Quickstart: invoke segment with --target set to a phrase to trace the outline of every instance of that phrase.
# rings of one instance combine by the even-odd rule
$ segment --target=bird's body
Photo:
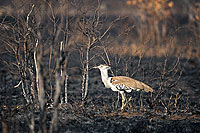
[[[112,77],[111,79],[111,83],[119,90],[121,89],[129,93],[130,92],[133,90],[140,91],[151,92],[155,91],[152,88],[144,83],[134,79],[124,76],[115,76],[117,77]]]
[[[154,92],[154,91],[151,87],[144,83],[139,81],[125,76],[121,76],[109,77],[108,75],[108,71],[110,68],[109,66],[105,65],[100,65],[96,67],[93,68],[98,68],[100,70],[101,74],[102,81],[104,84],[106,88],[111,88],[113,92],[114,91],[119,91],[122,96],[122,108],[121,108],[123,111],[125,104],[125,100],[126,100],[125,96],[125,92],[129,93],[133,90],[140,91],[150,92]]]

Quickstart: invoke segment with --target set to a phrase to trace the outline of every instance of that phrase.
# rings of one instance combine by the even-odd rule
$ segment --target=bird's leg
[[[122,96],[122,104],[121,111],[122,109],[122,112],[128,103],[132,108],[132,106],[133,105],[129,104],[131,100],[132,100],[132,98],[131,96],[127,102],[125,94],[124,92],[120,92],[120,93]]]
[[[131,109],[132,107],[132,105],[130,101],[132,101],[132,95],[127,102],[127,104],[128,104]]]
[[[121,92],[120,93],[122,97],[122,105],[121,110],[123,111],[126,104],[125,103],[126,99],[125,94],[123,91]]]

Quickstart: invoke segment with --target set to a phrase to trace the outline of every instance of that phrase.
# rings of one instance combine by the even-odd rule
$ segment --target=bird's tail
[[[155,93],[153,92],[155,92],[153,88],[152,88],[148,85],[140,81],[136,81],[137,83],[136,82],[137,86],[136,84],[137,88],[139,88],[144,91],[147,92]]]
[[[155,92],[154,89],[149,86],[145,84],[144,92],[145,90],[145,92],[149,92],[154,93]]]

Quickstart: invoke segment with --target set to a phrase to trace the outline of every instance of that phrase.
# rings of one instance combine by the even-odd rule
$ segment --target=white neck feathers
[[[111,84],[110,81],[109,77],[108,76],[108,70],[99,70],[101,71],[101,75],[102,81],[104,84],[106,88],[111,88],[111,85],[109,84]]]
[[[108,79],[108,70],[99,70],[101,71],[101,75],[102,81],[104,79]]]

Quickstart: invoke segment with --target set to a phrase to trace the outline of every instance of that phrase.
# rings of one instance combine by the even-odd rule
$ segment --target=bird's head
[[[107,70],[111,69],[111,67],[107,65],[103,64],[101,64],[101,65],[93,67],[93,68],[97,68],[101,70]]]

